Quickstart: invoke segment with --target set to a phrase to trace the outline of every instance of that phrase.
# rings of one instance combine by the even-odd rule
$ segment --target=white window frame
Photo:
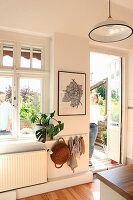
[[[15,51],[15,43],[14,42],[4,41],[0,41],[0,68],[6,69],[7,67],[10,71],[10,69],[13,69],[15,61],[15,55],[14,57]],[[12,45],[13,47],[13,66],[4,66],[3,63],[3,46],[6,45]]]
[[[18,54],[18,58],[17,69],[23,70],[27,70],[28,72],[28,70],[41,71],[45,71],[45,66],[46,64],[45,59],[46,61],[45,47],[41,46],[33,45],[28,44],[30,45],[23,43],[18,43],[17,48],[19,53]],[[21,67],[21,48],[23,47],[30,48],[30,68]],[[41,69],[36,68],[32,68],[32,53],[34,48],[41,49]]]
[[[22,74],[18,74],[17,77],[17,84],[18,82],[17,86],[18,84],[17,95],[18,100],[17,111],[17,115],[18,113],[17,117],[18,121],[17,119],[17,132],[20,133],[20,117],[19,113],[20,109],[20,79],[26,79],[24,78],[32,79],[36,79],[41,81],[41,85],[40,98],[40,112],[42,112],[42,94],[43,88],[42,90],[43,86],[42,88],[42,82],[43,78],[41,78],[38,76],[29,75],[27,74],[28,75]],[[22,135],[17,138],[29,138],[29,137],[28,133],[27,135],[23,135],[22,137]],[[35,135],[30,135],[30,138],[35,138]]]
[[[13,110],[14,116],[14,130],[12,136],[10,135],[7,137],[0,136],[0,141],[10,140],[27,139],[31,139],[36,138],[34,134],[29,137],[25,135],[22,137],[19,136],[20,131],[20,127],[19,106],[19,82],[20,78],[27,78],[32,79],[30,78],[40,79],[41,81],[41,94],[40,98],[41,105],[40,105],[42,113],[43,112],[47,112],[47,105],[48,101],[46,96],[49,92],[49,71],[45,71],[45,65],[49,63],[48,58],[47,59],[46,54],[48,57],[48,53],[49,51],[47,46],[47,53],[44,53],[46,47],[41,45],[37,45],[19,42],[0,41],[1,45],[1,52],[3,52],[3,44],[10,44],[14,46],[13,51],[13,65],[12,67],[2,66],[3,54],[4,53],[1,54],[0,61],[0,77],[7,77],[7,73],[8,73],[8,77],[12,77],[13,83],[12,87],[12,91],[13,105],[15,105],[13,109],[15,112]],[[21,56],[21,47],[30,47],[30,49],[36,48],[41,49],[41,69],[29,68],[23,68],[20,66]],[[32,57],[31,55],[30,61],[32,64]],[[16,102],[14,102],[14,95],[16,98]],[[49,66],[47,66],[48,70]],[[32,54],[33,53],[29,54],[32,55]]]

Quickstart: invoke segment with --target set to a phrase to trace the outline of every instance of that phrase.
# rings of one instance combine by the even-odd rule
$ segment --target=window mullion
[[[16,77],[17,77],[16,80],[17,86],[16,90],[17,88],[16,92],[17,104],[17,121],[16,119],[17,125],[17,137],[19,137],[20,129],[20,114],[19,116],[20,110],[20,86],[19,88],[20,84],[20,77],[18,73]]]
[[[45,55],[43,47],[41,50],[41,69],[44,70],[45,70]]]
[[[14,70],[17,70],[18,66],[18,54],[19,56],[18,51],[19,53],[18,44],[16,42],[14,45],[13,58],[13,64]]]
[[[18,89],[17,84],[17,75],[16,70],[14,70],[13,85],[13,111],[14,125],[14,136],[17,137],[18,137],[18,102],[17,99],[18,101],[17,94]]]
[[[19,70],[20,69],[20,65],[21,51],[20,44],[18,42],[16,45],[16,55],[15,53],[16,59],[16,70]]]

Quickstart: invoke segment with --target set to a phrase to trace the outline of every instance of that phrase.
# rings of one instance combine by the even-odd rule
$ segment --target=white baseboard
[[[0,200],[16,200],[16,190],[11,190],[13,191],[9,191],[0,193]]]
[[[62,177],[57,179],[52,179],[50,180],[46,183],[38,185],[31,186],[23,188],[17,189],[16,192],[16,197],[17,199],[24,198],[26,197],[35,195],[48,192],[65,188],[73,186],[90,182],[92,182],[93,178],[93,173],[89,171],[83,173],[77,174],[73,176]]]

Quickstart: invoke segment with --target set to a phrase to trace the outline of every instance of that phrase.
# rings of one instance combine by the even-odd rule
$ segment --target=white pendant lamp
[[[89,38],[97,42],[108,43],[120,41],[125,39],[129,37],[133,34],[133,30],[126,22],[119,20],[115,20],[111,17],[110,4],[110,0],[109,1],[109,16],[107,20],[99,23],[94,26],[92,30],[88,33]]]

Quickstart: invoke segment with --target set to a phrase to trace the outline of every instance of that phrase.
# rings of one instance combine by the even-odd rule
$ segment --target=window
[[[12,122],[13,115],[12,108],[12,78],[8,77],[0,77],[0,128],[1,132],[0,134],[1,136],[6,135],[4,136],[11,135],[12,133],[12,129],[13,125]]]
[[[25,78],[20,78],[19,98],[20,110],[20,133],[23,134],[33,133],[33,130],[32,125],[30,121],[30,117],[31,117],[32,110],[35,110],[39,113],[41,110],[40,99],[41,101],[41,80],[37,79]],[[24,111],[27,110],[27,112]]]
[[[41,67],[41,49],[34,48],[32,54],[32,68],[36,68],[40,69]]]
[[[115,77],[115,64],[113,63],[111,63],[111,79],[112,81]]]
[[[20,66],[23,68],[28,68],[41,69],[41,58],[42,52],[41,48],[35,48],[25,47],[21,47],[21,62]]]
[[[5,43],[1,43],[1,66],[4,67],[13,67],[13,56],[14,46],[11,44]]]
[[[0,139],[4,138],[35,137],[33,124],[31,124],[30,119],[32,111],[33,109],[37,112],[44,112],[44,106],[47,103],[43,102],[42,104],[42,96],[44,101],[45,101],[44,97],[45,97],[44,83],[48,80],[48,76],[46,76],[47,72],[44,71],[44,56],[42,52],[44,52],[43,47],[38,47],[32,46],[32,47],[24,45],[17,44],[17,43],[13,44],[1,42],[0,47],[1,45],[1,51],[0,64],[1,62],[0,71]]]
[[[20,66],[24,68],[30,68],[30,48],[22,47],[21,50],[21,62]]]

